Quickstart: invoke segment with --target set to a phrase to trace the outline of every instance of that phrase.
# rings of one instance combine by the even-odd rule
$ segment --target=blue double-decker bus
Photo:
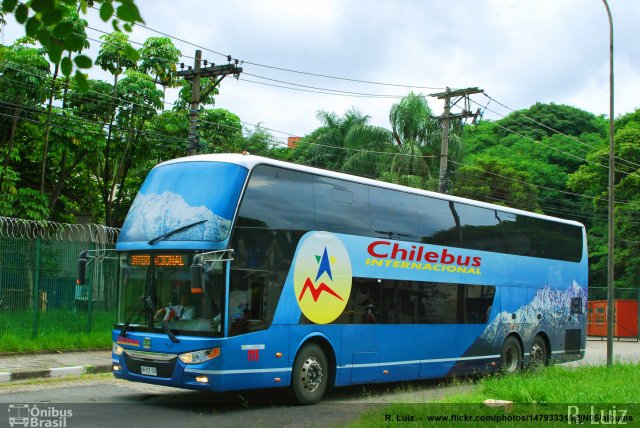
[[[425,379],[487,371],[517,372],[525,367],[578,359],[584,357],[587,293],[587,252],[585,228],[579,223],[475,201],[249,155],[224,154],[194,156],[165,162],[152,169],[128,213],[116,246],[119,262],[118,311],[113,333],[113,373],[117,378],[196,390],[224,391],[276,387],[289,388],[297,401],[306,404],[319,401],[329,387],[357,384]]]

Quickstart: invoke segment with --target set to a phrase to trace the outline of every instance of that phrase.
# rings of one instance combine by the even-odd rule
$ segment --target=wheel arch
[[[525,353],[525,348],[523,340],[521,336],[516,332],[512,332],[505,336],[505,337],[502,342],[503,346],[505,342],[509,337],[514,337],[518,342],[520,346],[522,353],[523,357]]]
[[[305,337],[298,345],[294,354],[293,353],[291,363],[292,365],[300,351],[308,344],[314,344],[320,347],[323,351],[327,359],[327,363],[330,370],[329,384],[328,382],[329,387],[333,387],[335,383],[337,367],[337,361],[334,347],[329,338],[322,334],[312,334]],[[289,382],[293,382],[292,378]]]
[[[542,330],[539,330],[533,337],[531,341],[531,345],[534,342],[536,337],[541,337],[545,343],[545,344],[547,348],[546,363],[550,363],[551,359],[552,351],[550,338],[546,331]],[[530,354],[530,350],[526,353]],[[530,355],[528,357],[530,358]]]
[[[525,366],[525,361],[526,355],[525,357],[526,350],[523,339],[522,338],[517,332],[511,332],[505,336],[502,342],[501,349],[501,354],[502,352],[502,347],[504,347],[505,342],[511,337],[515,338],[518,343],[519,344],[522,358],[520,362],[519,363],[522,370]]]

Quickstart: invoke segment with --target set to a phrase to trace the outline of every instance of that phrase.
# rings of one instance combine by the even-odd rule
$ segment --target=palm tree
[[[348,150],[342,164],[341,170],[345,172],[353,172],[357,174],[375,178],[380,176],[386,168],[388,157],[393,148],[392,143],[392,133],[388,130],[381,127],[370,125],[366,123],[356,125],[350,128],[345,138],[345,146]],[[370,116],[366,116],[367,120]]]
[[[333,112],[319,111],[316,116],[323,125],[302,140],[293,154],[293,160],[304,164],[361,175],[372,176],[378,176],[384,164],[381,160],[381,156],[391,148],[391,133],[386,129],[368,124],[370,118],[352,107],[342,118]]]
[[[392,127],[393,138],[398,147],[396,155],[393,159],[386,174],[387,179],[406,184],[405,182],[415,184],[420,182],[422,187],[431,187],[432,171],[436,171],[438,167],[442,132],[439,122],[434,117],[424,95],[411,92],[398,103],[392,106],[389,117]],[[457,159],[462,154],[459,133],[453,132],[450,135],[450,157]]]

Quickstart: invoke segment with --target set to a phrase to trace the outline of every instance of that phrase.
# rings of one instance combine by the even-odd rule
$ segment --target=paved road
[[[9,413],[5,410],[9,404],[26,403],[36,403],[40,410],[71,410],[74,414],[66,420],[66,426],[70,428],[83,426],[138,427],[174,427],[238,426],[273,427],[312,426],[326,427],[357,419],[362,412],[379,407],[384,403],[395,402],[434,402],[449,394],[459,393],[473,389],[472,385],[438,381],[343,388],[335,390],[320,403],[312,406],[294,406],[289,404],[287,396],[280,390],[225,394],[206,394],[145,384],[138,384],[117,380],[106,374],[92,379],[70,380],[54,383],[22,384],[18,382],[0,388],[0,414],[0,427],[6,426]],[[592,364],[603,364],[606,360],[606,341],[588,341],[587,346],[587,359],[569,365]],[[618,359],[625,361],[640,361],[640,342],[614,342],[614,353]]]
[[[221,394],[211,394],[123,381],[102,375],[99,379],[68,381],[54,384],[18,385],[0,389],[0,409],[0,427],[6,426],[7,404],[36,403],[39,409],[72,410],[73,416],[66,421],[69,428],[78,426],[143,427],[229,427],[251,426],[260,427],[325,427],[340,424],[357,419],[363,412],[380,407],[382,403],[395,402],[434,402],[449,394],[459,393],[472,389],[471,385],[460,385],[448,382],[444,386],[440,381],[413,383],[409,385],[383,385],[334,389],[322,402],[312,406],[291,405],[287,395],[280,390]]]
[[[587,341],[586,354],[585,359],[565,364],[569,366],[592,365],[601,365],[606,364],[607,356],[606,346],[607,344],[606,340],[591,339]],[[613,344],[614,356],[614,361],[627,362],[635,362],[640,361],[640,342],[627,340],[614,340]]]

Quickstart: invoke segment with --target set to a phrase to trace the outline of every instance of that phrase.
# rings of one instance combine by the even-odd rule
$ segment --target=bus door
[[[344,361],[351,361],[352,368],[351,373],[351,383],[374,382],[380,379],[380,369],[379,365],[380,359],[380,328],[377,322],[380,315],[380,282],[376,279],[367,279],[353,278],[352,293],[344,313],[349,315],[344,326],[342,339],[343,345]]]

